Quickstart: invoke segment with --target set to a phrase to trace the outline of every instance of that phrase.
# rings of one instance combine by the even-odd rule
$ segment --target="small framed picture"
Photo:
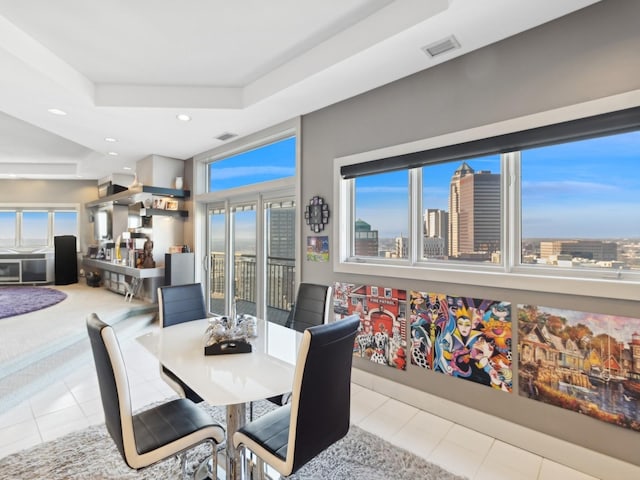
[[[178,201],[174,200],[167,200],[166,203],[166,210],[178,210]]]
[[[166,207],[166,199],[160,198],[155,198],[153,202],[153,208],[156,209],[165,209]]]

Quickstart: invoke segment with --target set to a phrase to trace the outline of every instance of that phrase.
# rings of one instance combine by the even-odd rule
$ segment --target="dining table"
[[[240,455],[233,446],[233,434],[246,423],[246,407],[248,403],[282,394],[291,391],[295,369],[295,364],[302,334],[292,329],[257,318],[257,336],[248,339],[252,346],[251,353],[236,353],[205,355],[205,334],[210,320],[206,318],[156,329],[137,338],[138,342],[159,360],[160,364],[171,371],[210,405],[226,406],[226,452],[224,465],[226,480],[236,480],[240,479]],[[199,468],[196,478],[208,478]]]

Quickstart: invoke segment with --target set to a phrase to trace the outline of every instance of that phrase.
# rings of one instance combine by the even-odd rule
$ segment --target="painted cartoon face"
[[[493,344],[489,342],[484,338],[480,337],[475,343],[471,351],[471,357],[475,359],[486,358],[490,358],[494,352],[494,348]]]
[[[470,319],[467,317],[462,316],[457,319],[457,327],[460,332],[462,336],[468,336],[470,332],[472,327],[472,323]]]

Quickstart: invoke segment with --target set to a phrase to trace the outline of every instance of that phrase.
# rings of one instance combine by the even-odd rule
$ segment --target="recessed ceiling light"
[[[185,114],[179,114],[175,117],[179,120],[185,122],[187,122],[191,120],[191,118],[189,115]]]
[[[128,170],[128,171],[132,170],[132,167],[125,166],[124,168],[123,166],[123,170]]]
[[[52,109],[48,109],[48,112],[55,115],[59,115],[62,116],[67,115],[67,112],[64,111],[56,108],[50,108]]]
[[[114,156],[118,156],[119,154],[116,152],[111,151],[107,153],[109,154],[108,155]]]
[[[110,143],[117,142],[117,139],[116,139],[112,137],[106,137],[103,139],[107,142],[112,142]]]

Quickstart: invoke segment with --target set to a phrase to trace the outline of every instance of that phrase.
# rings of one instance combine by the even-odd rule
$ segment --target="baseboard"
[[[640,467],[629,463],[522,426],[451,401],[369,373],[355,368],[351,371],[353,383],[482,433],[545,458],[603,480],[619,480],[623,478],[640,478]]]

